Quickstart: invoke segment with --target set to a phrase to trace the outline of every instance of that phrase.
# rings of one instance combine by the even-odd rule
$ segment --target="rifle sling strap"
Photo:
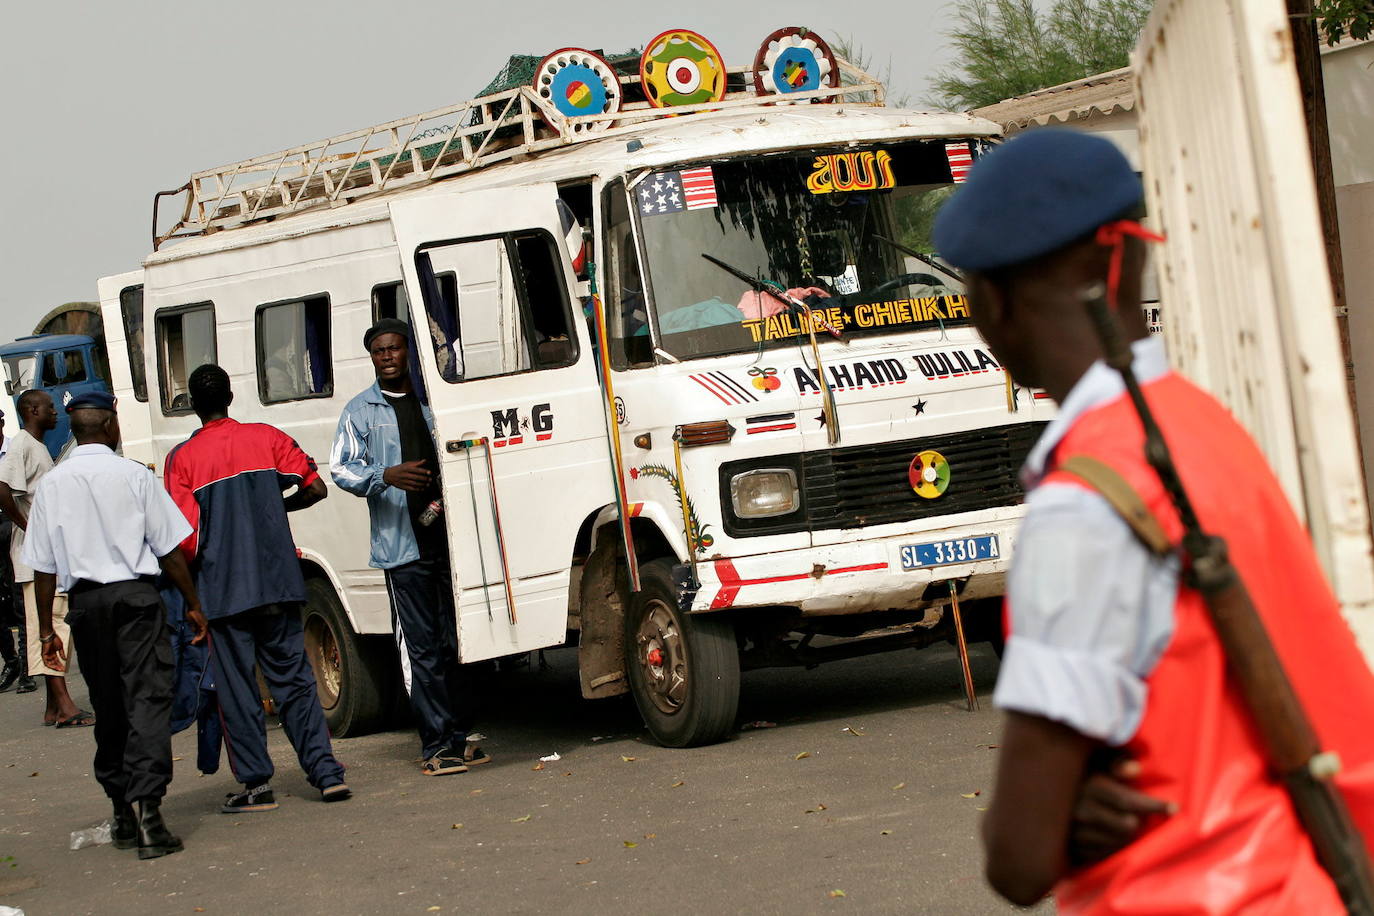
[[[1137,491],[1119,474],[1107,464],[1085,455],[1073,455],[1059,464],[1058,469],[1078,478],[1105,498],[1132,530],[1140,541],[1154,554],[1161,556],[1172,552],[1172,545],[1165,531]]]

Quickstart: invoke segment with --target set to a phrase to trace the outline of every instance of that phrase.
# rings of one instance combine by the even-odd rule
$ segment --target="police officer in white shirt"
[[[182,841],[168,831],[159,813],[160,803],[172,775],[170,716],[173,694],[173,664],[165,611],[153,581],[161,568],[186,599],[187,617],[195,629],[195,644],[205,640],[206,622],[179,544],[192,531],[185,518],[148,468],[114,454],[120,438],[113,397],[103,391],[75,396],[67,406],[77,446],[68,458],[45,476],[36,489],[22,561],[34,569],[39,625],[45,663],[60,669],[64,648],[52,622],[53,598],[58,585],[69,594],[68,620],[80,667],[96,711],[94,773],[115,807],[111,838],[116,848],[138,848],[139,859],[154,858],[182,850]]]

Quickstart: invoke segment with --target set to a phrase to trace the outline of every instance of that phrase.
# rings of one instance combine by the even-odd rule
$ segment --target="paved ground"
[[[227,769],[207,778],[194,771],[194,734],[176,736],[177,774],[163,811],[188,848],[183,853],[147,862],[108,846],[69,851],[69,833],[102,820],[109,810],[90,773],[90,730],[57,731],[39,726],[43,694],[0,694],[0,902],[34,915],[90,913],[370,913],[917,912],[947,914],[1007,912],[983,885],[976,827],[989,785],[998,720],[986,699],[997,666],[986,646],[975,648],[975,675],[984,692],[982,712],[965,711],[955,655],[944,647],[837,663],[814,671],[778,670],[746,673],[740,722],[771,721],[777,727],[744,729],[723,745],[691,750],[665,750],[648,741],[630,701],[581,701],[572,651],[549,652],[550,669],[497,675],[482,730],[494,762],[464,775],[424,779],[417,770],[414,734],[398,731],[336,742],[356,799],[326,807],[304,783],[280,728],[270,731],[280,809],[266,814],[231,816],[216,814],[218,801],[234,786]],[[539,757],[555,752],[562,758],[538,769]]]

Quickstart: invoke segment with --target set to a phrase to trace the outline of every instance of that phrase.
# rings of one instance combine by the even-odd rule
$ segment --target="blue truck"
[[[110,391],[109,382],[102,368],[104,364],[101,344],[90,336],[74,334],[42,334],[19,338],[13,342],[0,345],[0,361],[4,362],[6,393],[11,402],[12,428],[17,429],[22,423],[14,401],[27,389],[40,389],[51,395],[57,408],[58,425],[44,437],[44,443],[55,459],[69,438],[69,421],[63,407],[72,397],[91,390]]]

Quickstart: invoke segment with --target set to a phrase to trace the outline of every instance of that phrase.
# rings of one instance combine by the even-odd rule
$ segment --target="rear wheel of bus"
[[[349,737],[375,730],[382,724],[393,679],[388,651],[390,644],[385,637],[360,636],[355,633],[330,583],[320,578],[308,578],[307,598],[303,613],[305,651],[313,669],[320,702],[331,732],[336,737]]]
[[[632,595],[625,619],[625,647],[631,691],[641,715],[654,738],[665,746],[684,747],[708,744],[723,740],[733,729],[739,700],[740,674],[737,644],[731,620],[721,615],[688,615],[678,610],[670,560],[660,559],[641,566],[641,592]]]

